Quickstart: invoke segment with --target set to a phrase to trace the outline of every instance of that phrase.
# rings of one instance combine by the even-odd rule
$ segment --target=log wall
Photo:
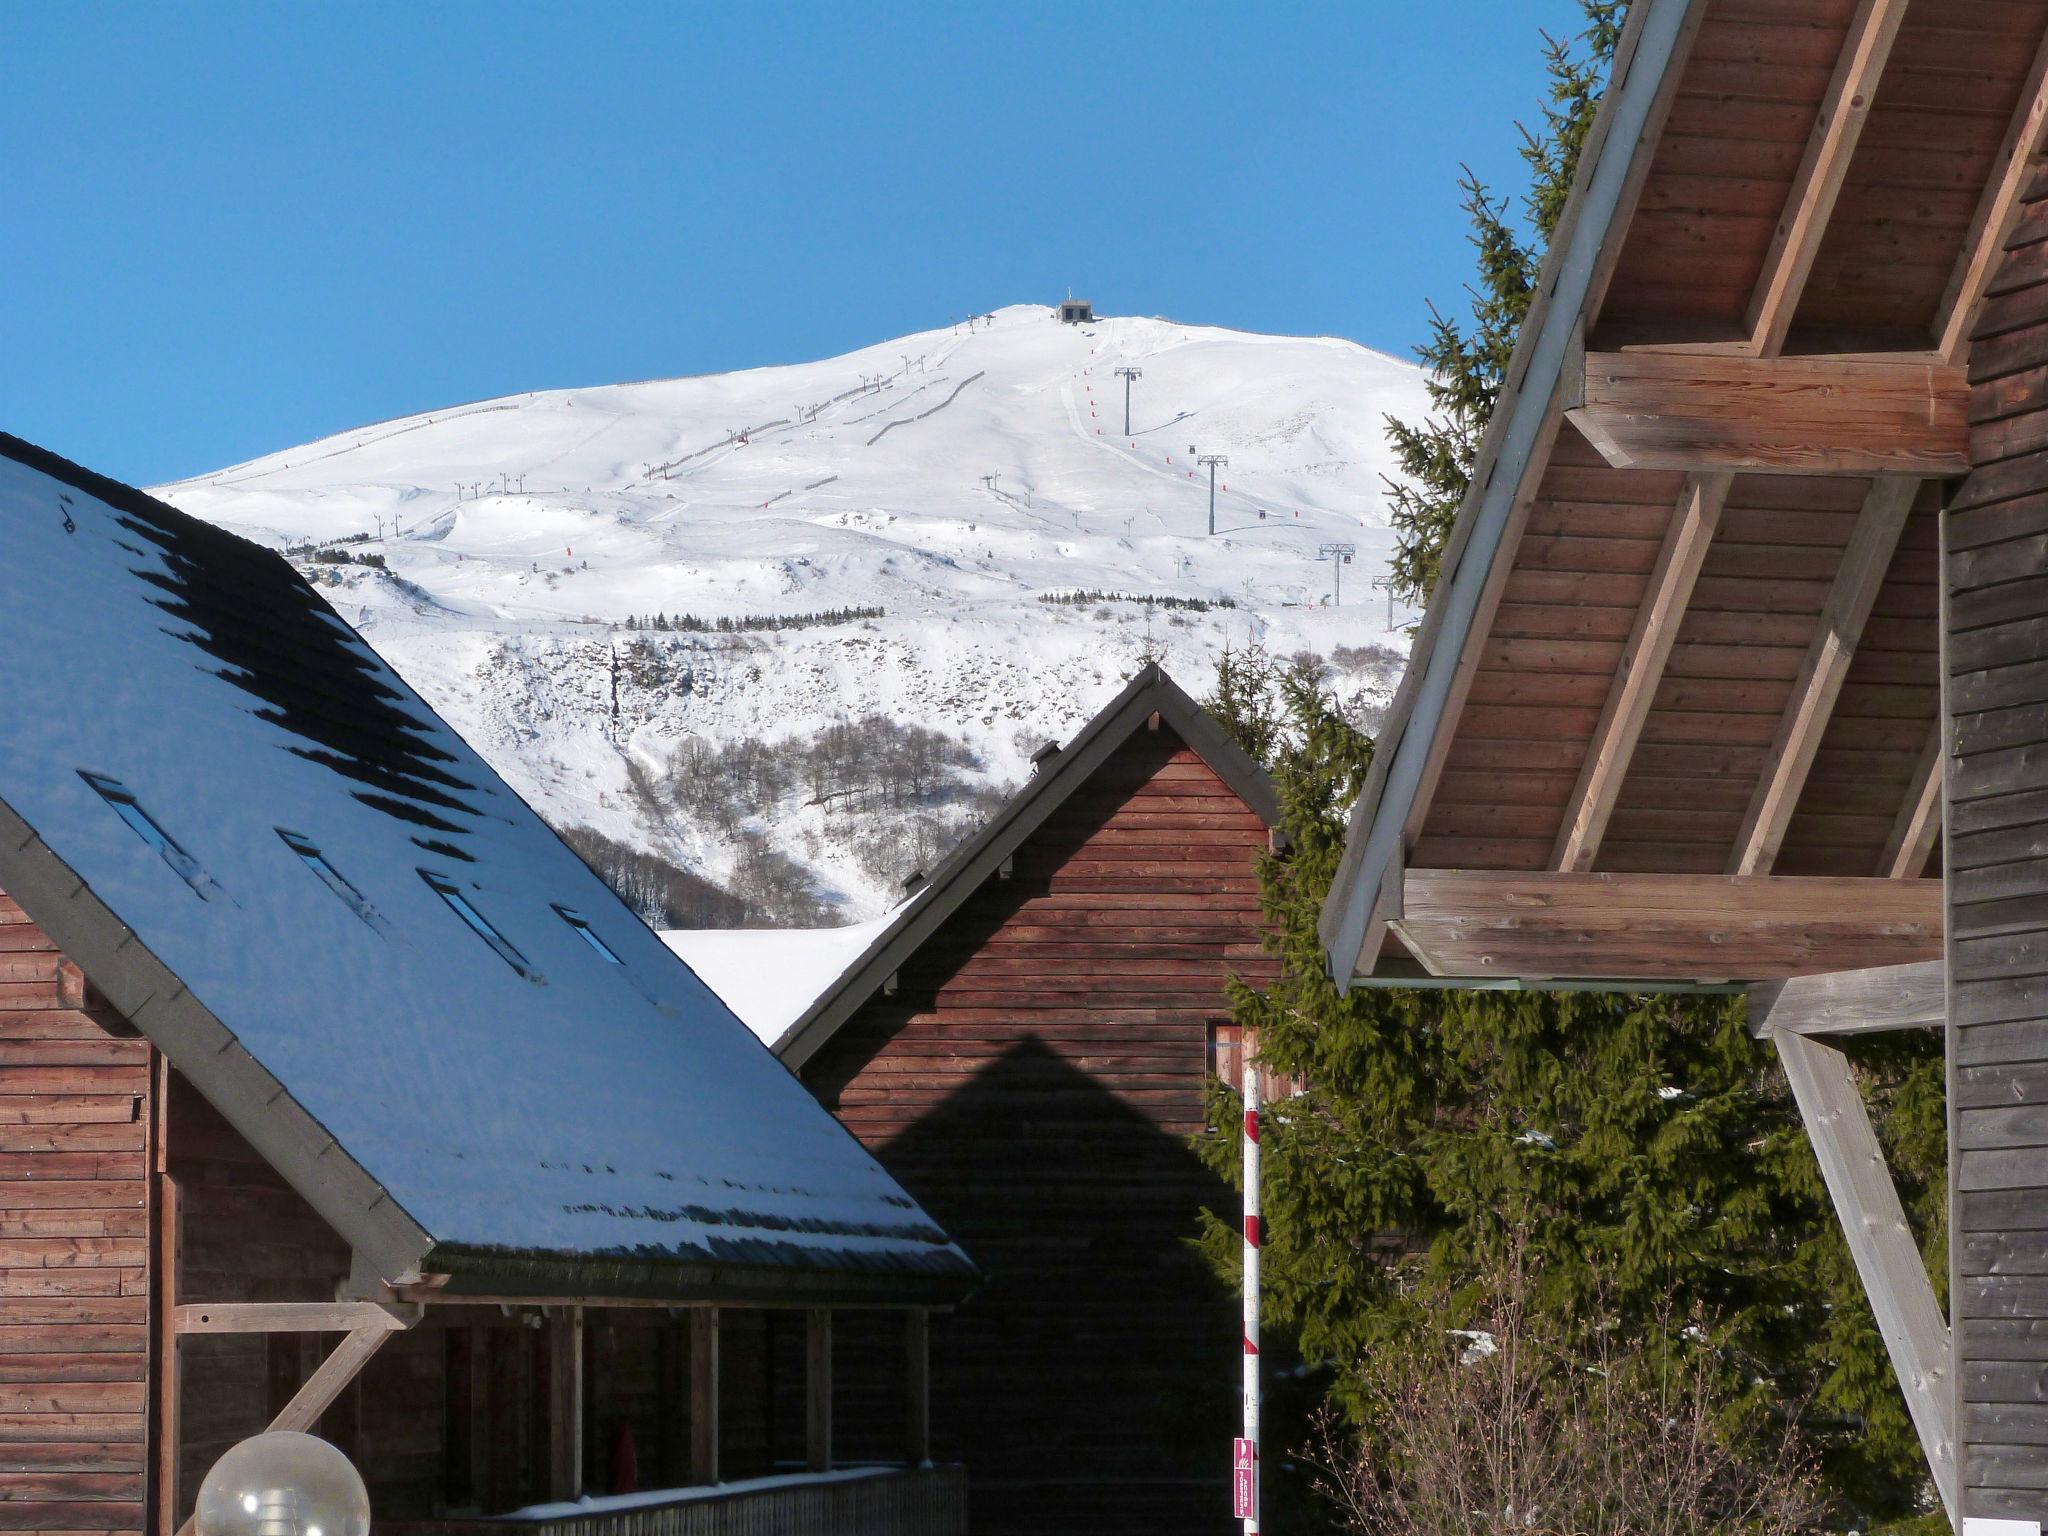
[[[973,1528],[982,1536],[1055,1530],[1194,1533],[1230,1529],[1228,1479],[1240,1361],[1237,1304],[1187,1248],[1206,1208],[1235,1223],[1235,1195],[1198,1163],[1189,1139],[1202,1134],[1212,1031],[1227,1022],[1226,974],[1266,977],[1254,859],[1268,837],[1263,821],[1170,730],[1137,733],[1018,850],[1011,875],[975,893],[901,970],[896,997],[872,999],[807,1066],[804,1078],[985,1271],[986,1287],[932,1329],[934,1454],[970,1468]]]
[[[2048,1513],[2048,1217],[2048,544],[2048,178],[2035,182],[1985,307],[1971,355],[1972,471],[1944,516],[1949,944],[1949,1023],[1954,1211],[1952,1315],[1957,1346],[1965,1513],[2039,1518]]]
[[[0,1530],[142,1531],[146,1517],[147,1403],[150,1382],[148,1157],[152,1120],[150,1047],[116,1015],[90,1005],[83,978],[17,905],[0,894],[0,1491]]]

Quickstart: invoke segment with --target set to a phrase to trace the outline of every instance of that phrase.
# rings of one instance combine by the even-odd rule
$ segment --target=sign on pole
[[[1243,1438],[1234,1440],[1233,1473],[1233,1517],[1248,1520],[1256,1519],[1256,1484],[1257,1474],[1255,1441]]]

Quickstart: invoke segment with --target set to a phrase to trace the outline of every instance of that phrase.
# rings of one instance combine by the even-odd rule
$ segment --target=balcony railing
[[[967,1529],[967,1485],[964,1467],[852,1469],[764,1478],[715,1486],[593,1499],[572,1505],[544,1505],[505,1516],[424,1522],[377,1522],[378,1536],[965,1536]]]

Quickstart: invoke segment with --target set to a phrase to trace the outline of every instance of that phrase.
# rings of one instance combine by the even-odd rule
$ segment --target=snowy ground
[[[975,326],[944,327],[817,363],[721,375],[522,395],[381,423],[157,490],[176,506],[282,549],[329,543],[387,565],[303,563],[346,617],[551,821],[589,826],[723,882],[734,866],[734,829],[693,822],[649,789],[684,742],[807,736],[835,719],[878,713],[968,737],[990,784],[1020,781],[1034,746],[1069,734],[1109,697],[1148,648],[1199,694],[1221,645],[1258,640],[1277,652],[1404,645],[1373,582],[1387,562],[1384,414],[1419,415],[1425,402],[1416,368],[1341,340],[1277,338],[1130,317],[1064,327],[1042,306],[1010,306]],[[801,787],[752,811],[747,824],[814,873],[836,911],[849,920],[882,912],[895,892],[851,855],[844,810],[817,805]],[[658,613],[716,620],[880,608],[884,614],[776,632],[654,634],[646,651],[625,621]],[[1040,600],[1082,588],[1232,603],[1200,611]],[[1369,697],[1392,685],[1391,668],[1359,660],[1340,680]],[[1220,454],[1215,537],[1207,536],[1209,482],[1189,453]],[[1139,368],[1126,435],[1119,365]],[[1350,565],[1317,557],[1328,542],[1356,545]],[[1344,605],[1327,603],[1341,573]]]

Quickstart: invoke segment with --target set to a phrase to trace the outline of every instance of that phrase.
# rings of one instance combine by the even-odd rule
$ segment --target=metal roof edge
[[[777,1040],[772,1049],[792,1071],[799,1071],[864,1003],[1000,865],[1156,711],[1270,828],[1279,824],[1278,792],[1268,774],[1156,663],[1147,663],[1109,704],[1090,720],[1035,779],[1023,786],[983,829],[951,854],[922,890]]]
[[[1402,853],[1403,827],[1425,775],[1427,761],[1525,472],[1535,452],[1598,265],[1638,154],[1654,151],[1645,133],[1668,67],[1682,45],[1701,0],[1640,0],[1632,8],[1560,228],[1554,236],[1507,375],[1507,389],[1483,440],[1470,487],[1453,529],[1443,569],[1347,831],[1346,847],[1318,924],[1331,976],[1348,990],[1380,903],[1387,870]]]

